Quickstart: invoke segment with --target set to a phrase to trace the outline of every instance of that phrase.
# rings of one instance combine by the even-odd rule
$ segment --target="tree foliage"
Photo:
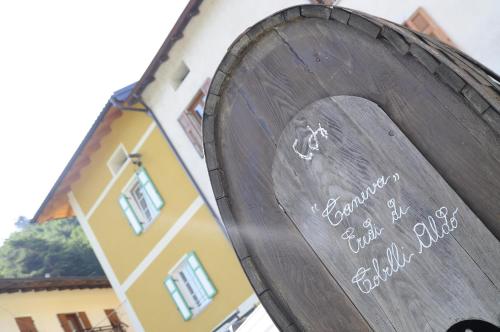
[[[7,278],[43,277],[48,273],[52,277],[75,276],[99,276],[104,275],[103,271],[84,234],[75,218],[52,221],[42,225],[35,224],[14,233],[6,240],[0,250],[0,278]]]

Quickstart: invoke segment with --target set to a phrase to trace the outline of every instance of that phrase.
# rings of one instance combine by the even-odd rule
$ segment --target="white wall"
[[[186,108],[207,78],[212,76],[230,44],[247,28],[273,13],[288,7],[310,2],[306,0],[260,0],[246,1],[224,0],[204,0],[201,6],[200,13],[191,20],[184,32],[184,37],[175,44],[169,55],[169,60],[161,65],[156,74],[155,79],[146,89],[143,94],[144,101],[154,112],[186,165],[212,207],[217,210],[204,160],[197,153],[177,120],[182,111]],[[402,24],[421,5],[450,37],[459,48],[496,71],[500,71],[500,25],[496,19],[500,10],[500,0],[484,0],[480,2],[466,2],[462,0],[341,0],[338,5],[360,10]],[[182,60],[189,66],[190,72],[177,91],[171,86],[170,80]]]
[[[181,112],[185,109],[207,78],[212,76],[230,44],[247,28],[263,18],[281,9],[310,1],[290,0],[261,0],[245,1],[223,0],[204,0],[200,8],[200,13],[191,20],[184,32],[184,37],[175,44],[169,55],[169,60],[160,66],[156,74],[156,80],[147,87],[143,94],[144,99],[155,113],[211,206],[217,211],[204,160],[197,153],[177,120]],[[500,73],[500,25],[497,20],[500,9],[500,0],[485,0],[474,2],[459,0],[340,0],[337,5],[360,10],[402,24],[420,5],[426,10],[459,48],[495,71]],[[170,83],[171,78],[181,61],[184,61],[191,71],[178,89],[174,90]]]
[[[51,291],[7,293],[0,294],[0,331],[11,332],[19,331],[14,317],[31,316],[34,321],[36,327],[39,332],[52,332],[63,331],[56,314],[65,313],[70,313],[85,312],[89,320],[93,327],[111,325],[103,309],[115,309],[121,320],[129,326],[132,326],[125,312],[111,288],[103,289],[83,289],[56,291]],[[127,331],[134,331],[130,327]]]
[[[340,0],[337,5],[362,11],[372,15],[381,17],[400,24],[409,18],[418,7],[423,7],[433,19],[448,35],[458,48],[496,72],[500,74],[500,1],[496,0],[467,1],[463,0]]]
[[[206,79],[213,76],[218,65],[222,59],[231,43],[247,28],[264,18],[282,9],[305,2],[296,0],[260,0],[246,1],[224,0],[204,0],[200,8],[200,13],[192,19],[184,32],[184,37],[176,43],[171,51],[169,60],[160,67],[156,74],[156,80],[147,87],[143,94],[146,104],[153,110],[172,141],[175,147],[212,207],[217,210],[204,160],[197,153],[177,120],[180,114],[188,105]],[[169,81],[181,61],[184,61],[191,71],[179,88],[175,91]]]
[[[237,332],[279,332],[279,331],[270,318],[264,308],[261,305],[256,308],[244,322],[237,330]]]

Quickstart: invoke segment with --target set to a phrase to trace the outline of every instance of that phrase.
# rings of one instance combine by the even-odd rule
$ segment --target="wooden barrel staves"
[[[211,84],[204,115],[204,148],[211,181],[225,227],[243,267],[261,301],[282,331],[454,331],[495,329],[500,323],[500,114],[499,77],[480,64],[456,50],[390,22],[343,8],[318,6],[302,6],[287,9],[263,20],[246,31],[234,42],[218,69]]]

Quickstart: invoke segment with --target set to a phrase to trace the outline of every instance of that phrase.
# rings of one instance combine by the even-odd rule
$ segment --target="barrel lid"
[[[462,53],[390,22],[344,8],[311,5],[294,7],[278,12],[248,29],[231,46],[213,78],[205,107],[203,135],[206,163],[223,222],[237,255],[256,293],[278,327],[284,331],[356,331],[360,330],[399,331],[446,330],[458,322],[473,319],[499,325],[500,251],[500,204],[500,102],[497,75]]]

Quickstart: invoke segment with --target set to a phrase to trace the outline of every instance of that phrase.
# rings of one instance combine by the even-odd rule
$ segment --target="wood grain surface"
[[[319,100],[297,113],[284,130],[278,144],[272,170],[275,191],[279,203],[324,264],[370,324],[376,327],[379,317],[387,317],[388,323],[400,331],[445,331],[456,322],[473,317],[498,324],[500,297],[500,244],[382,110],[374,103],[360,97],[338,96]]]
[[[500,79],[465,55],[389,22],[338,7],[298,6],[275,14],[251,27],[234,42],[214,76],[205,107],[203,136],[207,166],[226,230],[256,292],[278,327],[284,331],[442,331],[453,319],[482,318],[498,325],[500,318],[498,260],[498,239],[500,235],[500,125],[500,96],[496,81]],[[272,175],[280,138],[301,111],[326,98],[343,95],[361,97],[377,105],[384,116],[371,120],[390,127],[391,133],[369,131],[338,152],[363,178],[347,182],[357,189],[375,176],[388,175],[397,170],[382,169],[388,159],[400,166],[415,163],[426,167],[402,171],[401,182],[412,186],[391,187],[392,193],[414,208],[405,220],[415,223],[416,217],[434,212],[443,204],[449,208],[459,207],[459,227],[421,254],[388,281],[366,294],[352,285],[353,268],[367,264],[368,254],[359,259],[340,263],[330,251],[345,248],[345,240],[339,239],[337,230],[294,217],[290,209],[279,204]],[[415,250],[415,236],[407,228],[389,227],[373,243],[373,248],[387,246],[389,238],[399,236],[406,249]],[[336,108],[332,119],[350,122],[332,131],[351,135],[361,129],[341,110]],[[386,146],[377,146],[377,138],[388,143],[395,141],[403,159],[394,160]],[[451,272],[450,283],[455,282],[464,292],[457,295],[453,286],[443,284],[444,271]],[[323,187],[309,197],[323,203],[327,193]],[[325,168],[324,175],[329,180],[343,176]],[[379,215],[378,205],[368,206],[365,214]],[[291,171],[284,166],[276,172],[283,176]],[[407,278],[411,272],[419,276],[415,279]],[[381,173],[369,171],[368,164]],[[296,192],[307,190],[305,183]],[[350,191],[344,186],[341,195]],[[418,178],[431,174],[431,179]],[[455,313],[450,304],[457,305]],[[311,241],[314,236],[322,241]]]

